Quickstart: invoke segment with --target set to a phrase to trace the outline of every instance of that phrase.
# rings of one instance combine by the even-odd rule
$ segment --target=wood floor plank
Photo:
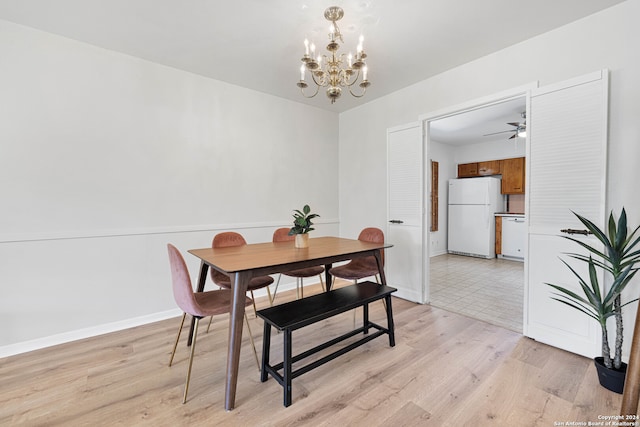
[[[181,405],[188,356],[185,326],[173,367],[168,367],[168,360],[179,322],[178,318],[32,352],[0,359],[0,425],[138,425],[307,426],[339,425],[384,426],[418,425],[433,426],[550,426],[556,421],[596,421],[598,415],[613,415],[620,406],[621,396],[599,387],[592,360],[561,351],[523,337],[515,332],[426,305],[418,305],[393,298],[397,345],[391,349],[383,336],[293,380],[293,405],[287,408],[282,405],[282,388],[272,378],[261,384],[246,328],[244,332],[235,411],[224,411],[224,384],[228,314],[213,318],[212,332],[206,334],[204,322],[199,334],[188,401]],[[296,351],[314,346],[328,336],[338,336],[353,327],[353,314],[346,313],[296,332],[293,339]],[[250,324],[258,348],[262,343],[262,322],[250,313]],[[370,316],[375,322],[386,325],[382,304],[372,304]],[[282,334],[273,334],[272,357],[281,357]],[[279,293],[278,302],[295,298],[295,291]],[[305,295],[320,291],[317,287],[305,289]]]

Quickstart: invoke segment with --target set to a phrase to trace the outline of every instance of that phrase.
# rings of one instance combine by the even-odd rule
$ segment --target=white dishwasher
[[[524,260],[526,239],[526,222],[524,216],[503,216],[502,221],[502,257],[511,258],[520,260]]]

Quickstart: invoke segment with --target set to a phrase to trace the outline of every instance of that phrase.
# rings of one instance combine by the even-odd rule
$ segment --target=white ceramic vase
[[[308,233],[304,233],[306,234],[296,234],[295,237],[295,247],[298,248],[308,248],[309,244],[308,239],[309,241],[309,237]]]

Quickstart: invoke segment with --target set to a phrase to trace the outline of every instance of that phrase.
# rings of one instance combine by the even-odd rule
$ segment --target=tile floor
[[[522,262],[500,259],[486,259],[447,254],[430,258],[431,305],[474,318],[521,333],[522,334],[524,266]]]

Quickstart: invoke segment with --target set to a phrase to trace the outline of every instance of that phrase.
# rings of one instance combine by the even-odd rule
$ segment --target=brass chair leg
[[[255,299],[253,291],[250,291],[251,296],[252,300],[253,307],[255,316],[257,317],[257,310],[255,302]]]
[[[273,303],[270,291],[270,287],[268,285],[266,288],[270,304],[271,307],[272,305],[272,301]]]
[[[179,340],[184,323],[186,317],[186,313],[183,313],[182,319],[178,332],[176,340],[174,345],[169,363],[169,368],[172,364]]]
[[[185,404],[187,399],[188,390],[189,386],[193,359],[195,351],[197,334],[199,323],[200,318],[195,317],[195,322],[193,334],[188,368],[185,387],[184,395],[182,403]]]
[[[381,282],[380,278],[378,274],[375,275],[376,283],[381,284]],[[381,300],[385,309],[385,313],[387,308],[385,299],[383,299]]]
[[[206,333],[209,333],[210,327],[212,323],[213,317],[214,316],[210,316],[210,320],[207,327]]]
[[[257,366],[259,371],[261,371],[260,361],[259,361],[255,344],[250,326],[248,317],[247,316],[245,311],[245,323],[246,323],[249,334],[250,341],[252,346]]]
[[[301,298],[304,298],[304,294],[303,287],[304,286],[303,279],[302,277],[301,277],[296,280],[298,281],[299,279],[300,294]]]
[[[320,280],[321,286],[323,291],[326,291],[326,289],[322,276],[322,274],[319,274],[318,276]]]

